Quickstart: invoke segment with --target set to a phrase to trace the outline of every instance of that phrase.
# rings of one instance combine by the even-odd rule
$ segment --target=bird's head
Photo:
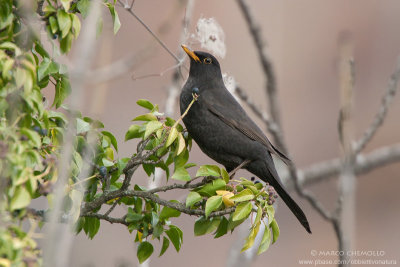
[[[188,48],[184,45],[182,45],[183,50],[186,52],[190,59],[190,68],[189,75],[194,78],[203,78],[208,80],[213,79],[217,79],[222,81],[222,76],[219,62],[214,56],[208,53],[200,51],[193,51]]]

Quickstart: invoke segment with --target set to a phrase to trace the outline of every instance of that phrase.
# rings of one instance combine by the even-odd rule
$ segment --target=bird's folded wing
[[[224,112],[224,107],[219,106],[214,104],[206,103],[208,110],[220,119],[226,124],[231,127],[238,130],[249,138],[255,141],[259,142],[267,147],[270,152],[275,154],[286,164],[290,163],[290,159],[284,154],[272,145],[268,139],[258,128],[244,112],[239,115],[239,117],[245,116],[247,118],[233,118],[227,114],[230,112]]]

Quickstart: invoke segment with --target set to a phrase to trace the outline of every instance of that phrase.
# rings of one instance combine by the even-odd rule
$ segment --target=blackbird
[[[244,162],[249,161],[244,168],[272,186],[306,230],[311,233],[310,227],[307,218],[301,209],[285,190],[276,171],[271,154],[275,154],[288,165],[290,160],[274,146],[270,142],[260,129],[249,117],[243,109],[226,88],[224,84],[219,63],[215,57],[208,53],[199,51],[192,51],[182,44],[184,50],[190,58],[190,65],[189,76],[180,94],[180,110],[183,115],[193,98],[193,94],[199,95],[183,119],[188,132],[204,153],[217,162],[225,166],[229,173]]]

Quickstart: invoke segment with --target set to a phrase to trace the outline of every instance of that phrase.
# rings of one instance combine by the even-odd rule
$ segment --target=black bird
[[[192,94],[198,94],[199,96],[183,119],[185,125],[189,133],[204,153],[225,167],[229,173],[246,160],[251,161],[243,167],[271,185],[308,232],[311,233],[310,227],[307,218],[301,209],[285,190],[276,171],[271,154],[275,154],[287,164],[290,160],[286,156],[273,146],[261,130],[249,117],[243,109],[226,88],[224,84],[219,63],[215,57],[208,53],[199,51],[192,51],[182,44],[184,50],[190,58],[190,67],[189,76],[181,92],[180,99],[180,110],[183,115],[193,98]]]

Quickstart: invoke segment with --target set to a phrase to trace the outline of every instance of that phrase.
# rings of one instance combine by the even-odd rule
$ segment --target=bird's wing
[[[207,98],[203,103],[207,106],[208,110],[220,119],[226,124],[231,127],[238,130],[249,138],[262,144],[266,146],[270,152],[276,154],[281,160],[287,164],[290,162],[290,159],[284,154],[271,144],[271,143],[258,127],[247,115],[240,105],[234,99],[229,92],[229,97],[223,101],[218,101],[218,97],[214,93],[214,98]],[[232,109],[235,109],[235,116],[232,115]],[[226,105],[223,106],[219,103],[223,103]]]

